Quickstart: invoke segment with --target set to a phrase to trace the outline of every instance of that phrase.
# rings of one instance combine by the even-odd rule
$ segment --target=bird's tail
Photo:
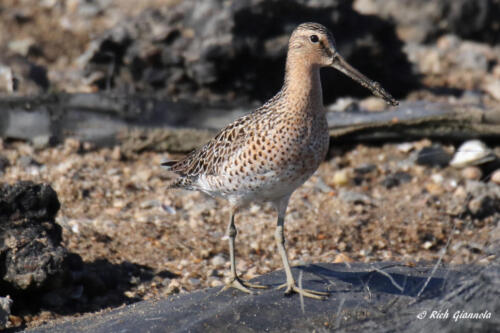
[[[168,170],[170,170],[172,166],[176,164],[179,161],[173,160],[169,160],[161,162],[161,166]]]
[[[191,188],[192,180],[190,177],[186,177],[182,174],[176,171],[171,171],[172,167],[179,161],[171,160],[161,161],[161,166],[165,168],[166,170],[174,172],[177,176],[177,177],[170,182],[166,187],[167,189],[171,189],[180,188],[189,189]]]

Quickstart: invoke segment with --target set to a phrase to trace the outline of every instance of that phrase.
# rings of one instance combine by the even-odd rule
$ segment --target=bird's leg
[[[256,284],[251,283],[240,279],[237,274],[236,269],[235,256],[235,252],[234,248],[235,240],[237,234],[237,230],[234,223],[234,216],[235,214],[234,209],[231,212],[231,216],[227,231],[227,235],[229,239],[229,246],[231,269],[231,277],[230,281],[226,284],[220,292],[221,292],[230,288],[235,288],[247,293],[254,294],[249,288],[267,288],[267,286]]]
[[[285,294],[295,292],[307,297],[318,299],[325,299],[329,294],[325,292],[321,292],[307,289],[299,288],[296,284],[291,270],[286,251],[285,247],[284,228],[284,219],[289,198],[286,198],[277,204],[278,216],[278,220],[276,229],[275,233],[275,237],[278,249],[282,259],[286,275],[286,281],[287,282],[277,287],[279,288],[277,289],[286,288]]]

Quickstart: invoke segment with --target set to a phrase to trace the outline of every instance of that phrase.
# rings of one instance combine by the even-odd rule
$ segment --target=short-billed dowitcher
[[[286,275],[286,282],[278,288],[286,287],[286,293],[296,292],[312,298],[324,298],[328,293],[299,288],[296,284],[289,265],[284,240],[284,219],[290,195],[313,174],[325,157],[329,143],[329,135],[323,102],[319,68],[324,67],[332,67],[338,69],[393,105],[397,105],[397,101],[377,83],[370,80],[348,64],[337,52],[333,36],[324,26],[316,23],[305,23],[298,26],[293,32],[289,41],[284,84],[281,90],[266,103],[249,115],[243,116],[221,130],[212,140],[179,161],[162,163],[180,176],[168,187],[202,191],[212,196],[219,196],[228,200],[231,207],[230,221],[228,226],[229,248],[232,278],[223,290],[232,287],[251,293],[248,288],[263,288],[264,286],[249,283],[240,279],[236,272],[234,244],[237,233],[234,220],[236,210],[252,201],[269,202],[276,208],[278,216],[275,236],[278,249],[282,259]]]

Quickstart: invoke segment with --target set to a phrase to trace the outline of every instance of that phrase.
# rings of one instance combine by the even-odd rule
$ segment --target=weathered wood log
[[[134,151],[152,150],[178,152],[186,152],[208,140],[217,130],[236,118],[252,110],[254,106],[238,107],[194,104],[187,101],[170,101],[152,96],[121,95],[106,93],[95,94],[58,94],[28,97],[9,97],[0,99],[0,137],[27,140],[38,142],[48,142],[50,137],[60,141],[66,137],[74,137],[81,140],[94,142],[99,145],[123,144],[125,150]],[[500,108],[488,109],[478,105],[457,105],[420,101],[418,102],[405,102],[391,110],[380,112],[355,111],[347,112],[331,112],[327,114],[331,136],[339,142],[346,140],[350,142],[393,140],[408,140],[426,137],[450,140],[463,140],[469,138],[500,139]]]
[[[500,108],[494,109],[487,109],[478,105],[457,105],[421,101],[417,102],[404,102],[393,111],[373,112],[356,112],[328,113],[327,117],[331,136],[338,138],[345,138],[354,139],[359,141],[389,139],[416,139],[424,137],[452,140],[463,140],[469,138],[500,138]]]

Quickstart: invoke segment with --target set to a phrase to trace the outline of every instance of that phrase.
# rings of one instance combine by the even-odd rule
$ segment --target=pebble
[[[482,172],[480,168],[474,166],[470,166],[465,168],[464,168],[461,173],[462,175],[465,179],[474,180],[480,180],[482,177]]]
[[[319,190],[324,193],[331,193],[333,190],[333,188],[329,186],[325,183],[321,177],[319,177],[318,176],[317,181],[315,184],[315,188]]]
[[[436,183],[427,183],[425,186],[426,189],[430,194],[438,196],[443,194],[444,193],[444,189],[440,184]]]
[[[9,93],[10,93],[14,92],[15,82],[13,73],[11,69],[11,68],[4,66],[0,65],[0,92]]]
[[[180,285],[179,281],[175,280],[172,280],[168,286],[167,289],[167,294],[169,294],[178,293],[180,290]]]
[[[342,253],[341,253],[337,255],[336,256],[333,261],[333,263],[348,263],[353,262],[353,259],[352,259],[346,255]]]
[[[260,249],[260,245],[258,241],[252,241],[250,244],[250,248],[256,251],[259,251]]]
[[[492,72],[495,77],[500,78],[500,64],[498,64],[493,68]]]
[[[207,278],[213,277],[217,277],[222,275],[221,274],[217,269],[209,269],[207,272]]]
[[[458,186],[460,187],[457,187],[453,194],[454,196],[455,197],[460,200],[464,200],[467,196],[467,192],[463,186]]]
[[[110,155],[111,158],[116,161],[122,160],[123,156],[122,154],[121,147],[119,146],[115,146],[112,151]]]
[[[212,279],[210,283],[210,287],[218,287],[223,285],[223,282],[217,279]]]
[[[420,165],[433,166],[438,166],[443,167],[447,166],[451,159],[451,155],[446,151],[445,151],[441,145],[435,145],[429,147],[425,147],[418,152],[416,163]]]
[[[10,51],[14,53],[16,53],[23,56],[27,56],[30,50],[34,47],[36,47],[35,44],[35,39],[31,37],[27,37],[27,38],[18,39],[10,41],[7,46]]]
[[[375,203],[373,199],[369,196],[363,193],[345,190],[341,190],[339,194],[339,198],[347,203],[357,204],[368,205],[375,205]]]
[[[472,199],[468,204],[468,208],[470,212],[474,215],[479,215],[480,212],[482,207],[482,200],[478,198],[474,198],[476,199]]]
[[[432,181],[437,184],[442,184],[444,181],[444,176],[438,173],[436,174],[432,174],[431,177]]]
[[[382,185],[388,189],[399,186],[400,185],[404,183],[407,183],[411,181],[412,177],[411,175],[405,172],[400,171],[393,174],[388,175],[381,183],[381,185]]]
[[[500,101],[500,79],[493,79],[489,80],[485,80],[487,81],[483,84],[483,89],[496,100]]]
[[[360,174],[366,174],[376,170],[377,168],[378,167],[374,164],[369,163],[365,163],[354,169],[355,173]]]
[[[76,139],[72,138],[67,138],[64,142],[64,146],[63,153],[68,154],[73,154],[78,152],[80,148],[80,141]]]
[[[154,207],[158,207],[162,205],[161,204],[158,200],[147,200],[140,203],[140,208],[143,209],[149,209]]]
[[[406,142],[397,145],[397,150],[404,153],[408,153],[414,149],[415,147],[413,143]]]
[[[386,109],[387,108],[387,104],[386,103],[383,99],[375,97],[369,97],[364,99],[359,103],[361,108],[366,110],[369,111],[382,111]]]
[[[162,204],[161,206],[164,211],[169,214],[174,215],[176,214],[176,210],[175,208],[171,206],[166,204]]]
[[[51,136],[47,135],[38,135],[32,139],[32,142],[35,149],[39,150],[50,146],[51,140]]]
[[[344,169],[335,172],[333,177],[332,182],[335,186],[344,186],[348,184],[349,182],[349,177],[346,169]]]
[[[188,281],[190,284],[196,287],[196,286],[200,285],[201,282],[200,279],[196,278],[189,278]]]
[[[434,244],[430,241],[426,241],[422,246],[423,248],[427,250],[431,248],[433,245]]]
[[[138,170],[137,172],[132,178],[133,181],[143,182],[147,182],[151,177],[152,175],[152,171],[148,169]]]
[[[470,140],[465,142],[460,146],[450,162],[450,165],[456,168],[461,168],[472,165],[479,165],[484,163],[495,159],[495,156],[492,152],[484,143],[479,140]]]
[[[211,265],[218,267],[223,267],[227,260],[223,257],[225,256],[219,254],[210,259]]]
[[[496,184],[499,185],[500,185],[500,169],[498,169],[494,171],[491,176],[491,181]]]
[[[442,74],[443,70],[443,66],[440,54],[438,50],[429,49],[427,52],[420,56],[418,63],[420,71],[427,74]]]
[[[339,98],[335,101],[336,102],[328,107],[328,111],[337,112],[344,112],[348,111],[352,109],[357,109],[358,107],[357,103],[354,99],[350,98]]]

